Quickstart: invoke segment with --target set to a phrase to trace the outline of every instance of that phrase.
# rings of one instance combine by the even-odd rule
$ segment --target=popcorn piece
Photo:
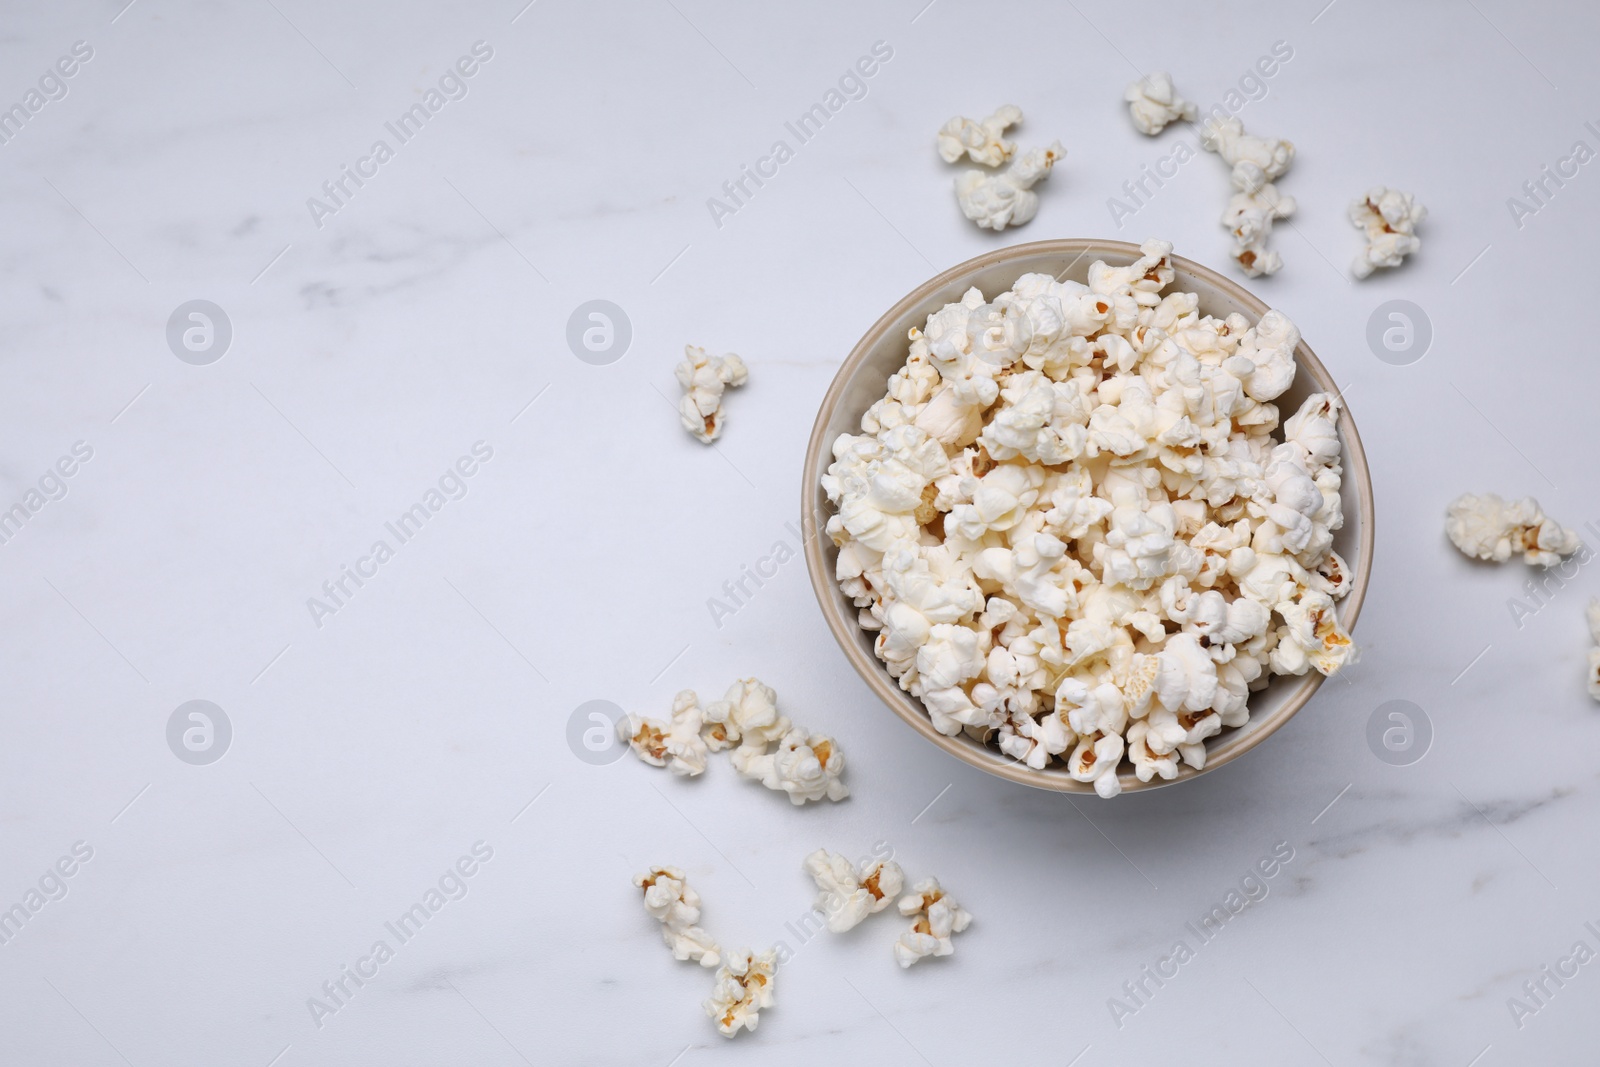
[[[1275,274],[1282,266],[1281,256],[1266,247],[1275,220],[1292,216],[1297,206],[1294,198],[1281,195],[1274,184],[1267,183],[1252,192],[1237,192],[1231,197],[1221,222],[1231,233],[1235,241],[1234,257],[1249,277]]]
[[[1067,153],[1058,140],[1045,149],[1032,149],[1019,155],[1003,173],[991,174],[977,170],[966,171],[956,179],[956,191],[963,214],[983,228],[999,231],[1009,225],[1020,226],[1031,220],[1037,211],[1038,197],[1031,190],[1034,185],[1049,175],[1055,162]]]
[[[928,956],[947,956],[953,953],[952,935],[964,931],[971,922],[971,915],[941,888],[937,879],[931,878],[917,882],[912,893],[901,898],[897,904],[901,915],[916,917],[910,930],[902,934],[893,947],[895,959],[903,969]]]
[[[775,751],[768,753],[743,743],[733,754],[734,768],[746,777],[758,780],[769,789],[785,792],[795,806],[824,799],[839,802],[850,794],[840,777],[844,769],[844,757],[836,742],[824,735],[810,734],[802,729],[793,729],[782,738]]]
[[[1161,71],[1152,73],[1129,85],[1123,97],[1129,103],[1131,117],[1137,129],[1147,135],[1157,135],[1170,123],[1179,120],[1193,123],[1197,117],[1196,105],[1178,95],[1168,72]]]
[[[780,739],[789,732],[791,723],[777,709],[775,691],[754,677],[734,682],[722,700],[709,704],[704,711],[707,744],[711,751],[721,751],[737,744],[761,748]]]
[[[677,960],[693,960],[708,968],[717,966],[721,961],[719,947],[697,924],[700,917],[700,897],[687,883],[682,871],[674,867],[657,866],[633,878],[634,885],[642,889],[645,907],[648,913],[661,924],[663,939]]]
[[[887,908],[902,890],[904,878],[901,868],[892,861],[864,861],[859,868],[853,868],[846,857],[820,848],[806,858],[804,868],[819,887],[814,907],[824,913],[828,930],[839,934],[853,928],[869,915]]]
[[[1356,278],[1366,278],[1378,267],[1398,267],[1408,255],[1420,249],[1420,239],[1415,236],[1415,227],[1426,218],[1427,209],[1410,194],[1382,186],[1377,186],[1349,206],[1349,217],[1353,225],[1364,232],[1366,245],[1353,261],[1352,271]]]
[[[669,724],[631,714],[617,724],[618,733],[641,759],[654,766],[666,766],[672,773],[687,776],[697,776],[705,771],[708,746],[701,736],[703,717],[696,694],[691,690],[684,690],[675,695]]]
[[[1202,147],[1219,155],[1231,168],[1231,181],[1235,191],[1222,217],[1222,222],[1235,239],[1234,257],[1249,277],[1275,274],[1281,267],[1281,256],[1266,247],[1274,220],[1291,216],[1296,207],[1294,198],[1281,195],[1272,183],[1286,172],[1294,157],[1294,146],[1288,141],[1255,137],[1246,133],[1238,117],[1208,120],[1201,133]]]
[[[773,1006],[775,973],[777,962],[776,949],[757,955],[746,949],[732,954],[717,972],[712,995],[703,1005],[709,1017],[713,1019],[720,1033],[729,1038],[735,1037],[741,1028],[754,1032],[759,1024],[759,1010]]]
[[[1580,547],[1579,535],[1546,517],[1532,496],[1510,504],[1492,493],[1481,496],[1466,493],[1451,504],[1447,514],[1446,532],[1457,548],[1470,557],[1503,563],[1515,552],[1521,552],[1526,563],[1549,567]]]
[[[1600,597],[1591,600],[1587,610],[1587,619],[1590,632],[1596,647],[1590,649],[1588,655],[1588,693],[1594,699],[1600,702]]]
[[[1006,128],[1021,122],[1022,111],[1014,105],[1005,105],[980,123],[963,117],[952,118],[939,131],[938,148],[941,158],[947,163],[955,163],[965,154],[975,162],[990,167],[996,167],[1010,159],[1015,149],[1015,143],[1001,137]]]
[[[723,423],[722,398],[726,388],[745,385],[748,377],[747,367],[738,355],[712,356],[699,346],[685,345],[685,359],[675,369],[675,375],[685,394],[679,404],[680,419],[685,429],[702,442],[710,443],[720,435]]]
[[[1244,193],[1254,193],[1286,173],[1294,158],[1294,145],[1287,140],[1259,138],[1245,133],[1241,120],[1236,117],[1209,120],[1202,131],[1201,147],[1216,153],[1232,168],[1230,178],[1235,189]]]

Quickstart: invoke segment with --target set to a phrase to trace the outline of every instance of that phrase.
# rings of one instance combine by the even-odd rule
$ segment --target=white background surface
[[[1444,505],[1462,490],[1532,493],[1569,526],[1600,518],[1593,464],[1595,163],[1518,228],[1505,202],[1598,120],[1594,11],[1580,4],[1229,4],[997,6],[953,1],[761,7],[679,0],[620,5],[222,2],[74,2],[5,6],[0,102],[8,106],[80,38],[95,56],[0,154],[4,288],[0,306],[0,505],[10,507],[79,439],[94,456],[0,553],[5,744],[0,747],[0,903],[13,904],[78,840],[95,854],[0,952],[0,1059],[9,1064],[248,1065],[797,1062],[1114,1064],[1162,1056],[1220,1062],[1442,1065],[1586,1062],[1600,966],[1586,966],[1519,1030],[1505,1002],[1600,920],[1596,710],[1582,691],[1588,569],[1518,630],[1507,606],[1531,571],[1469,565],[1442,537]],[[1295,53],[1240,115],[1252,131],[1292,138],[1300,153],[1283,185],[1301,211],[1276,237],[1287,267],[1253,288],[1292,317],[1346,389],[1377,481],[1377,567],[1356,635],[1366,656],[1257,752],[1193,784],[1107,802],[1032,792],[988,777],[923,744],[871,697],[831,642],[797,558],[718,629],[705,601],[790,533],[806,434],[837,363],[881,310],[934,271],[1001,244],[1055,236],[1168,237],[1201,262],[1223,262],[1224,167],[1201,154],[1118,231],[1105,201],[1188,134],[1142,139],[1119,101],[1136,74],[1166,67],[1189,96],[1214,103],[1280,39]],[[687,783],[631,760],[589,767],[565,743],[568,715],[591,698],[658,715],[684,686],[711,697],[747,673],[772,683],[791,717],[838,736],[849,753],[849,801],[798,811],[717,764]],[[897,918],[803,943],[785,928],[811,901],[800,858],[819,844],[857,855],[887,841],[913,878],[936,873],[977,917],[953,956],[900,973],[889,955]],[[705,898],[705,923],[726,945],[787,943],[793,952],[758,1032],[726,1043],[699,1010],[711,975],[669,959],[628,878],[654,861],[682,865]],[[995,237],[960,218],[932,134],[948,116],[1019,103],[1023,144],[1067,144],[1032,225]],[[305,204],[480,39],[495,55],[448,106],[320,230]],[[855,100],[720,229],[705,204],[880,39],[895,52]],[[319,629],[307,602],[480,439],[495,455],[425,529]],[[305,1003],[481,839],[495,856],[346,1006],[318,1027]],[[1295,857],[1251,906],[1119,1029],[1106,1004],[1281,841]],[[1346,202],[1377,182],[1416,191],[1431,209],[1422,252],[1402,270],[1352,284]],[[715,451],[678,429],[672,368],[686,340],[744,354],[752,370]],[[1367,317],[1390,297],[1417,302],[1436,330],[1426,358],[1386,366],[1366,346]],[[1422,762],[1393,768],[1368,751],[1367,717],[1392,698],[1422,706],[1436,735]],[[594,297],[626,308],[634,341],[619,363],[587,366],[565,344],[568,314]],[[221,362],[191,367],[166,347],[167,316],[195,297],[224,307],[235,337]],[[191,767],[166,747],[168,715],[196,697],[224,707],[235,736],[220,762]]]

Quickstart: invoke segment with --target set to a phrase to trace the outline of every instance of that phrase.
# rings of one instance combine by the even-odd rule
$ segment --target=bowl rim
[[[802,479],[802,526],[806,566],[815,595],[832,634],[856,672],[895,714],[924,738],[969,765],[1016,783],[1058,792],[1091,793],[1094,786],[1063,774],[1035,770],[1017,761],[980,754],[980,748],[963,735],[947,736],[936,730],[921,701],[902,691],[880,660],[863,649],[854,612],[846,618],[833,599],[839,588],[824,556],[821,516],[816,510],[818,458],[833,447],[827,429],[847,383],[883,339],[892,323],[947,286],[979,271],[1029,257],[1054,254],[1076,256],[1068,270],[1086,255],[1125,255],[1134,260],[1143,254],[1137,244],[1106,239],[1062,238],[1013,245],[989,251],[944,270],[907,293],[873,323],[841,364],[822,402],[808,442]],[[1349,593],[1338,603],[1338,616],[1348,632],[1353,632],[1369,584],[1375,538],[1373,488],[1364,449],[1348,405],[1343,403],[1337,424],[1344,460],[1343,491],[1355,491],[1360,511],[1359,551]],[[1306,705],[1325,678],[1313,669],[1249,735],[1198,770],[1186,766],[1175,778],[1141,782],[1129,768],[1118,771],[1123,791],[1144,791],[1190,781],[1253,750]],[[1173,254],[1170,258],[1180,277],[1187,274],[1213,285],[1260,318],[1272,307],[1234,280],[1184,257]],[[1303,338],[1295,349],[1296,366],[1309,372],[1320,390],[1342,397],[1342,390]]]

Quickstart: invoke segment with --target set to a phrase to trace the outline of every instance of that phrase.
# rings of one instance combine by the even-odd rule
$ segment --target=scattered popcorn
[[[774,1002],[773,991],[777,958],[775,949],[756,956],[747,949],[732,954],[717,972],[712,996],[704,1002],[704,1008],[724,1036],[733,1038],[741,1028],[754,1032],[758,1026],[760,1009],[770,1007]]]
[[[1129,103],[1132,120],[1139,131],[1147,135],[1156,135],[1172,122],[1180,120],[1194,122],[1197,117],[1196,105],[1178,95],[1167,71],[1152,73],[1129,85],[1123,98]]]
[[[1245,132],[1241,121],[1235,116],[1207,122],[1202,133],[1201,144],[1204,149],[1215,152],[1232,168],[1231,181],[1236,190],[1246,193],[1255,193],[1268,183],[1282,176],[1292,163],[1295,151],[1292,143],[1287,140],[1258,138]]]
[[[696,694],[689,689],[675,695],[670,723],[664,724],[657,720],[631,714],[616,724],[619,737],[626,740],[639,758],[654,766],[666,766],[672,773],[687,776],[699,776],[706,768],[708,746],[701,736],[703,717]]]
[[[643,761],[685,776],[697,776],[705,772],[708,753],[729,750],[735,771],[776,791],[784,792],[797,807],[811,801],[846,799],[850,793],[842,778],[846,762],[837,740],[799,728],[777,710],[776,693],[757,679],[749,678],[734,682],[723,697],[702,709],[694,692],[686,689],[675,696],[670,723],[631,714],[617,724],[617,732]]]
[[[877,913],[890,905],[903,887],[904,875],[898,864],[885,860],[865,861],[857,869],[842,855],[819,849],[806,857],[804,868],[819,888],[814,907],[824,913],[829,931],[840,933],[852,929],[870,914]]]
[[[1587,610],[1587,620],[1591,635],[1596,647],[1589,649],[1588,660],[1589,669],[1588,680],[1588,693],[1594,699],[1600,702],[1600,599],[1592,599]]]
[[[785,792],[795,806],[824,799],[839,801],[849,796],[848,788],[841,780],[845,759],[836,742],[826,736],[807,733],[804,729],[793,729],[783,736],[774,751],[767,752],[764,745],[741,744],[732,754],[733,766],[743,776],[759,781],[769,789]]]
[[[911,894],[900,898],[898,908],[902,915],[915,917],[911,929],[900,936],[893,946],[894,957],[902,968],[907,968],[921,959],[930,956],[947,956],[953,953],[952,934],[964,931],[970,924],[972,916],[941,888],[937,879],[929,878],[916,883]]]
[[[1275,139],[1263,139],[1246,134],[1238,117],[1208,120],[1201,134],[1202,147],[1219,155],[1231,168],[1231,181],[1236,191],[1222,217],[1222,222],[1235,239],[1234,257],[1248,277],[1275,274],[1281,267],[1281,256],[1266,247],[1275,220],[1289,217],[1297,207],[1294,199],[1280,194],[1272,182],[1286,172],[1294,157],[1294,148],[1291,142]]]
[[[777,741],[790,731],[790,721],[777,711],[775,691],[753,677],[734,682],[722,700],[708,705],[705,712],[707,727],[706,738],[711,751],[720,751],[737,744],[763,746]]]
[[[1519,551],[1527,563],[1549,567],[1558,563],[1562,557],[1577,551],[1580,545],[1578,534],[1546,517],[1532,496],[1510,504],[1493,493],[1480,496],[1465,494],[1451,504],[1447,514],[1446,533],[1458,549],[1470,557],[1502,563]]]
[[[1282,262],[1280,254],[1268,249],[1266,243],[1275,221],[1292,215],[1297,206],[1294,198],[1280,195],[1275,185],[1268,183],[1253,193],[1237,192],[1232,195],[1222,218],[1223,225],[1231,232],[1235,242],[1234,257],[1249,277],[1274,274],[1281,268]]]
[[[1426,218],[1427,209],[1410,194],[1380,186],[1371,189],[1364,197],[1353,202],[1349,209],[1349,218],[1355,227],[1364,231],[1367,244],[1354,260],[1352,270],[1356,278],[1366,278],[1378,267],[1398,267],[1406,256],[1420,249],[1420,239],[1415,236],[1415,226]]]
[[[973,737],[1038,771],[1055,766],[1109,798],[1135,779],[1148,782],[1204,767],[1208,740],[1249,720],[1248,696],[1276,674],[1334,673],[1354,658],[1355,647],[1337,619],[1336,602],[1350,591],[1350,576],[1332,541],[1343,523],[1338,398],[1314,392],[1281,422],[1277,401],[1294,383],[1299,330],[1276,309],[1253,324],[1237,313],[1221,319],[1201,314],[1195,294],[1162,291],[1175,279],[1170,243],[1151,241],[1128,266],[1091,265],[1087,285],[1028,274],[991,301],[975,288],[910,331],[908,359],[861,419],[861,433],[840,435],[822,485],[835,509],[825,528],[838,550],[835,572],[890,675],[923,705],[940,733]]]
[[[996,167],[1010,159],[1015,149],[1015,143],[1001,137],[1006,128],[1021,122],[1022,111],[1014,105],[1004,105],[993,114],[979,123],[961,116],[950,119],[938,133],[938,148],[941,158],[948,163],[955,163],[965,154],[975,162],[990,167]]]
[[[687,883],[683,872],[676,868],[659,866],[633,878],[634,884],[643,890],[645,908],[649,914],[661,924],[663,939],[677,960],[684,961],[693,960],[708,968],[717,966],[721,960],[718,946],[697,924],[700,917],[700,897]]]
[[[1036,183],[1049,176],[1055,162],[1067,153],[1058,140],[1045,149],[1031,149],[1018,156],[1004,173],[992,174],[977,170],[966,171],[956,179],[956,191],[963,214],[981,227],[1000,231],[1008,225],[1019,226],[1031,220],[1037,211],[1038,196],[1030,190]]]
[[[731,353],[722,357],[708,355],[704,349],[693,345],[685,345],[685,359],[675,369],[675,375],[685,394],[679,404],[680,418],[685,429],[702,442],[710,443],[720,435],[723,423],[721,404],[723,394],[727,388],[745,385],[748,377],[746,365],[738,355]]]

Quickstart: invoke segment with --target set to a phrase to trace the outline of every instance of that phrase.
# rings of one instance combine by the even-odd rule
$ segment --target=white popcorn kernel
[[[940,130],[938,136],[938,151],[945,163],[955,163],[965,154],[975,162],[990,167],[996,167],[1010,159],[1015,149],[1014,142],[1004,139],[1002,135],[1007,128],[1022,121],[1022,111],[1014,105],[1005,105],[981,122],[958,116],[949,120]]]
[[[1253,400],[1264,403],[1275,399],[1283,393],[1293,381],[1296,371],[1294,352],[1300,340],[1300,330],[1281,312],[1274,309],[1268,311],[1257,324],[1245,333],[1239,343],[1239,356],[1251,362],[1251,369],[1243,379],[1245,393]]]
[[[1281,267],[1281,256],[1265,247],[1274,221],[1292,215],[1296,206],[1293,198],[1281,195],[1272,183],[1286,172],[1294,157],[1294,146],[1288,141],[1255,137],[1246,133],[1239,118],[1209,119],[1201,132],[1201,146],[1216,153],[1231,167],[1231,182],[1236,191],[1222,217],[1223,224],[1235,238],[1234,257],[1248,277],[1275,274]]]
[[[757,956],[746,948],[732,954],[717,972],[712,995],[702,1006],[724,1036],[733,1038],[742,1028],[754,1032],[758,1027],[760,1010],[773,1006],[777,952],[772,949]]]
[[[1600,701],[1600,598],[1591,600],[1587,610],[1587,620],[1591,636],[1596,646],[1590,649],[1588,655],[1588,665],[1589,669],[1587,686],[1589,695],[1595,700]]]
[[[1290,217],[1298,207],[1294,198],[1280,194],[1274,184],[1266,183],[1251,192],[1236,192],[1231,196],[1221,220],[1234,239],[1234,257],[1248,277],[1255,277],[1274,274],[1282,267],[1281,255],[1266,246],[1275,221]]]
[[[1149,722],[1141,721],[1130,725],[1127,737],[1128,756],[1140,781],[1147,782],[1158,776],[1167,781],[1177,776],[1178,752],[1172,751],[1157,755],[1145,743],[1151,728]]]
[[[664,724],[657,720],[631,714],[617,723],[617,731],[620,738],[627,741],[634,752],[641,760],[654,766],[666,766],[674,775],[699,776],[706,768],[708,746],[701,736],[704,715],[692,690],[683,690],[674,697],[670,721]]]
[[[915,918],[910,930],[902,934],[893,947],[895,959],[903,969],[926,957],[951,955],[954,950],[952,936],[967,929],[973,917],[942,889],[936,877],[917,882],[912,888],[912,893],[899,898],[898,909],[902,915]]]
[[[761,782],[766,788],[786,793],[793,804],[799,806],[809,801],[838,801],[847,798],[850,792],[841,779],[844,768],[844,755],[834,740],[823,735],[809,734],[804,729],[792,729],[779,741],[775,750],[769,753],[745,743],[734,751],[733,760],[735,768],[741,775]]]
[[[1427,209],[1410,194],[1382,186],[1375,186],[1363,197],[1351,202],[1348,215],[1353,225],[1364,232],[1366,243],[1351,265],[1355,278],[1365,278],[1381,267],[1390,268],[1400,266],[1405,257],[1420,249],[1420,240],[1415,234],[1415,227],[1426,218]]]
[[[1198,114],[1196,105],[1178,95],[1168,72],[1158,71],[1145,76],[1127,87],[1123,98],[1130,104],[1130,114],[1137,129],[1147,135],[1156,135],[1172,122],[1180,120],[1194,122]]]
[[[804,868],[818,886],[814,907],[824,913],[828,930],[839,934],[852,929],[869,915],[883,910],[892,904],[903,888],[904,878],[901,868],[892,861],[865,861],[857,869],[842,855],[818,849],[805,858]]]
[[[705,708],[704,717],[707,724],[706,739],[711,751],[720,751],[737,744],[761,747],[777,741],[790,731],[790,721],[777,710],[775,690],[754,678],[738,680],[729,687],[722,701],[712,702]]]
[[[675,374],[684,394],[679,405],[680,420],[685,429],[702,442],[710,443],[720,435],[723,427],[722,398],[726,388],[744,385],[748,378],[747,368],[739,355],[712,356],[699,346],[685,345],[685,359],[675,367]]]
[[[708,968],[717,966],[720,961],[719,947],[697,924],[700,917],[700,897],[688,884],[682,871],[674,867],[657,866],[633,878],[634,885],[643,890],[644,905],[648,913],[661,924],[663,939],[677,960],[695,961]]]
[[[1247,134],[1237,116],[1207,122],[1202,132],[1201,144],[1204,149],[1215,152],[1232,168],[1231,179],[1235,189],[1244,193],[1255,193],[1268,183],[1282,176],[1293,161],[1295,149],[1291,142],[1278,139],[1264,139]]]
[[[1562,557],[1577,551],[1581,543],[1576,532],[1563,527],[1546,516],[1532,496],[1510,504],[1494,494],[1477,495],[1464,494],[1449,506],[1446,527],[1448,537],[1468,557],[1502,563],[1519,551],[1527,563],[1547,567],[1558,563]]]
[[[992,174],[977,170],[969,170],[958,177],[955,184],[958,200],[964,215],[981,227],[1000,231],[1007,226],[1020,226],[1031,220],[1037,211],[1038,197],[1031,190],[1034,185],[1048,177],[1056,161],[1067,153],[1058,140],[1045,149],[1031,149],[1018,156],[1004,172]]]

